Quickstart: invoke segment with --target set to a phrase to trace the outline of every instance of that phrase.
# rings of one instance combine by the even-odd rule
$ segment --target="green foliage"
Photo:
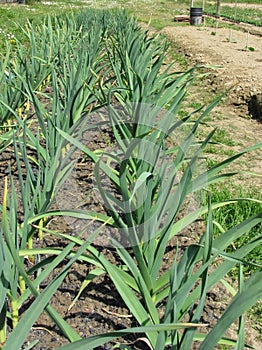
[[[260,26],[262,22],[262,11],[256,8],[246,7],[236,7],[227,6],[222,3],[220,13],[221,16],[227,18],[235,20],[233,21],[248,23]],[[216,5],[212,5],[208,4],[205,8],[205,12],[216,15],[217,11]]]
[[[260,0],[238,0],[238,3],[251,4],[260,4]],[[235,0],[228,0],[227,3],[235,3]]]
[[[236,225],[245,220],[253,215],[262,211],[262,197],[260,192],[256,188],[252,188],[247,191],[242,188],[242,186],[237,186],[232,183],[229,185],[224,185],[219,187],[215,186],[212,187],[212,198],[213,202],[220,202],[225,201],[229,198],[240,198],[237,203],[220,208],[214,212],[213,219],[218,225],[215,225],[214,233],[216,236]],[[250,240],[256,239],[262,235],[262,225],[260,224],[251,230],[231,245],[228,251],[232,252],[236,249],[246,244]],[[261,249],[259,246],[247,256],[247,261],[262,266]],[[251,274],[258,268],[256,266],[247,265],[244,270],[246,275]]]
[[[262,296],[261,269],[257,269],[246,281],[242,277],[242,267],[247,256],[261,245],[261,237],[245,235],[262,222],[261,212],[248,218],[244,215],[241,220],[224,229],[220,235],[214,235],[214,214],[222,208],[239,202],[230,200],[213,202],[209,196],[206,204],[200,203],[189,212],[185,211],[188,199],[197,197],[209,186],[231,177],[234,173],[226,173],[226,168],[244,154],[262,146],[258,144],[206,169],[198,168],[202,160],[202,153],[213,138],[213,130],[199,143],[195,137],[202,122],[219,101],[215,101],[205,108],[198,104],[191,106],[197,110],[189,113],[181,111],[188,87],[195,80],[197,67],[180,73],[165,65],[168,43],[162,36],[151,36],[147,31],[143,31],[125,11],[100,11],[88,10],[66,17],[49,17],[38,26],[29,23],[21,28],[26,44],[16,39],[15,55],[7,43],[5,59],[0,63],[0,102],[2,123],[1,152],[8,149],[14,154],[16,167],[15,172],[11,168],[4,182],[0,244],[0,308],[1,312],[0,337],[4,350],[17,350],[22,347],[28,333],[43,309],[71,343],[62,349],[91,349],[128,333],[144,333],[152,349],[190,349],[195,340],[201,341],[201,350],[213,349],[217,344],[235,345],[237,350],[244,347],[243,314]],[[76,260],[80,260],[93,266],[93,270],[86,277],[74,303],[88,284],[97,276],[107,273],[136,321],[137,327],[82,339],[50,305],[50,301]],[[74,154],[76,149],[81,150],[88,159],[94,163],[94,177],[106,212],[102,213],[77,210],[50,210],[63,184],[70,175],[75,163]],[[200,332],[207,326],[201,322],[207,292],[238,266],[240,270],[235,294],[218,323],[208,334]],[[58,215],[98,221],[101,225],[88,240],[82,238],[80,232],[70,235],[49,230],[46,225],[51,218]],[[179,239],[172,258],[174,263],[162,272],[162,264],[167,247],[177,234],[206,214],[206,230],[198,240],[186,247],[184,251],[179,250]],[[82,130],[92,134],[99,126],[107,126],[111,131],[116,151],[92,150],[82,143]],[[109,238],[116,256],[117,264],[110,262],[91,241],[103,228],[116,229],[119,236]],[[34,248],[34,239],[45,231],[67,242],[64,248]],[[41,283],[61,262],[65,263],[57,277],[43,291],[38,290]],[[224,338],[225,331],[239,317],[238,342]],[[18,318],[18,311],[29,296],[34,298],[32,305]],[[244,239],[244,244],[236,245],[234,250],[229,250],[233,243]],[[33,266],[28,271],[25,261],[27,255]],[[7,334],[7,320],[12,320],[12,330]],[[92,124],[92,113],[102,118]],[[220,263],[216,269],[210,269],[219,258]],[[227,135],[221,133],[219,137],[227,141]],[[162,304],[163,316],[158,312]]]

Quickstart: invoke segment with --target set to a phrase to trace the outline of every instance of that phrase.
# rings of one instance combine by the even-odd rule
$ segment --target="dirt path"
[[[211,75],[206,79],[204,88],[207,94],[212,93],[217,94],[231,88],[227,98],[218,108],[221,117],[213,121],[214,126],[223,128],[232,135],[232,139],[240,141],[233,149],[237,150],[244,147],[253,145],[257,142],[262,141],[262,37],[258,35],[253,35],[248,32],[226,28],[213,28],[202,25],[198,26],[182,25],[184,26],[166,27],[161,32],[166,35],[168,39],[174,41],[179,50],[190,60],[191,64],[210,65],[220,66],[214,69],[210,69]],[[247,157],[242,170],[251,170],[262,175],[262,152],[258,151]],[[262,176],[258,182],[262,184]]]
[[[217,90],[222,90],[234,86],[230,94],[230,102],[236,105],[243,104],[242,116],[246,115],[248,111],[247,101],[254,95],[262,94],[262,38],[258,36],[226,28],[219,28],[217,29],[203,26],[199,27],[195,26],[179,26],[175,27],[165,27],[162,32],[168,36],[171,40],[175,40],[181,48],[193,63],[201,64],[216,65],[221,67],[215,70],[212,79],[212,84],[215,85]]]

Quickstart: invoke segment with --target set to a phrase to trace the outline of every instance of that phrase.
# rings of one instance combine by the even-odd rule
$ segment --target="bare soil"
[[[240,24],[235,25],[235,29],[223,28],[220,21],[217,28],[209,27],[203,24],[199,26],[183,25],[166,27],[160,32],[168,37],[168,39],[175,43],[176,49],[183,53],[192,65],[206,65],[214,67],[207,70],[210,74],[203,82],[201,88],[201,94],[212,95],[218,95],[227,91],[226,97],[215,110],[217,112],[213,116],[210,125],[216,127],[226,130],[231,135],[236,144],[230,148],[236,151],[255,144],[262,141],[262,27],[257,27],[248,25]],[[255,151],[244,157],[239,170],[252,171],[259,175],[249,179],[250,184],[262,186],[262,151]],[[194,93],[191,100],[194,101]]]

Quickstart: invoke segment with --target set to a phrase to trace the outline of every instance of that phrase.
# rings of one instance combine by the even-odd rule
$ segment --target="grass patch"
[[[216,236],[256,214],[262,211],[262,193],[255,187],[246,190],[241,186],[236,185],[233,183],[229,183],[218,186],[216,185],[211,187],[212,197],[212,202],[219,202],[227,200],[229,198],[244,198],[244,199],[236,203],[222,207],[214,211],[213,216],[214,223],[219,223],[219,225],[215,225],[214,234]],[[238,240],[232,244],[230,251],[232,252],[237,248],[247,243],[247,241],[262,235],[262,224],[259,224],[248,232]],[[247,260],[255,264],[262,265],[262,246],[258,247],[248,255]],[[246,266],[244,270],[246,275],[251,275],[256,269],[256,267]],[[245,200],[245,198],[253,199],[251,200]]]
[[[233,19],[234,21],[247,23],[255,25],[260,26],[262,22],[262,11],[256,8],[252,8],[248,7],[244,8],[243,7],[239,7],[223,6],[222,4],[220,12],[220,16],[230,19]],[[217,13],[217,9],[216,5],[210,4],[212,5],[208,4],[205,8],[205,12],[214,15],[218,14]]]
[[[236,145],[235,141],[233,141],[232,137],[225,129],[219,128],[218,130],[217,128],[215,135],[214,133],[213,141],[224,145],[230,146],[234,146]]]
[[[262,203],[257,201],[262,201],[262,193],[255,187],[245,190],[242,186],[238,186],[232,183],[217,187],[217,185],[211,187],[212,195],[212,199],[214,202],[218,202],[226,200],[229,198],[251,198],[254,200],[244,200],[220,208],[214,211],[213,216],[214,223],[219,223],[219,225],[215,225],[214,232],[215,237],[246,219],[262,211]],[[246,278],[250,277],[259,267],[254,265],[256,264],[262,267],[262,246],[258,246],[245,257],[245,260],[251,265],[245,265],[243,269],[245,277]],[[262,223],[259,224],[233,243],[228,250],[229,253],[234,253],[235,250],[245,245],[248,241],[253,240],[262,235]],[[262,339],[261,329],[262,325],[262,302],[258,302],[247,312],[255,329],[257,329],[261,334],[260,339]],[[232,270],[231,275],[232,279],[237,279],[238,272],[237,268]]]

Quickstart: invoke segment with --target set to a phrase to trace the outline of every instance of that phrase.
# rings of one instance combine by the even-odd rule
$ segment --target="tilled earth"
[[[211,126],[225,130],[236,144],[230,145],[230,149],[236,151],[252,145],[262,140],[262,27],[257,27],[240,23],[235,25],[235,29],[224,28],[222,22],[218,22],[218,28],[209,27],[204,25],[199,26],[181,25],[164,28],[161,33],[167,36],[168,39],[175,43],[175,49],[183,53],[192,65],[207,65],[213,68],[207,69],[209,76],[203,81],[201,94],[210,95],[218,95],[227,91],[226,97],[215,109],[216,113],[209,122]],[[247,181],[253,185],[262,186],[262,154],[259,150],[258,152],[253,152],[246,156],[238,169],[242,171],[252,171],[258,174],[260,177],[251,178]],[[192,102],[197,101],[197,94],[193,92],[192,97]]]

